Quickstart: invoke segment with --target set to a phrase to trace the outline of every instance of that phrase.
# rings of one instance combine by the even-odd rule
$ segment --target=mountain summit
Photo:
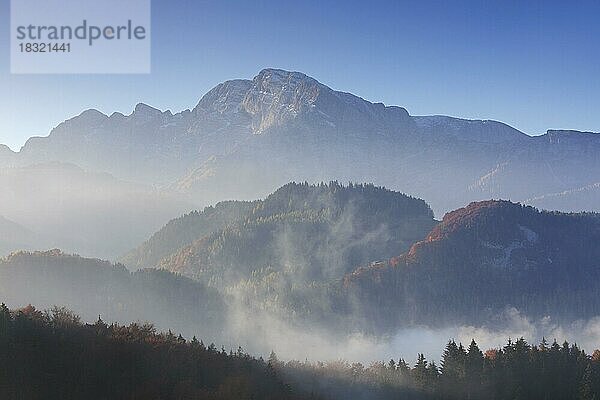
[[[252,80],[236,79],[219,84],[203,96],[193,110],[185,110],[175,114],[140,103],[130,115],[115,113],[109,116],[92,109],[60,124],[46,137],[31,138],[17,154],[0,149],[0,165],[25,165],[49,162],[71,162],[86,169],[107,172],[118,178],[159,187],[188,196],[199,206],[233,198],[244,199],[262,197],[289,181],[352,181],[371,182],[427,199],[438,215],[469,202],[493,197],[522,201],[532,198],[541,203],[552,194],[573,191],[598,183],[600,168],[600,135],[563,131],[551,131],[539,137],[531,137],[501,122],[462,119],[444,116],[411,116],[404,108],[370,102],[352,94],[334,90],[303,73],[270,68],[262,70]],[[560,206],[564,210],[598,210],[598,191],[588,191],[592,196],[578,196],[577,206]]]

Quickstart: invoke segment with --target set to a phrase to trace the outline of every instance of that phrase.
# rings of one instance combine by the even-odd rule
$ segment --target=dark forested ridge
[[[45,314],[30,306],[11,313],[3,304],[0,309],[0,395],[3,400],[34,400],[99,399],[129,400],[206,399],[214,400],[243,399],[292,399],[309,398],[295,396],[270,365],[261,360],[254,359],[240,350],[234,353],[217,350],[214,345],[206,346],[195,338],[189,341],[172,333],[157,333],[154,327],[148,324],[108,325],[100,319],[94,324],[81,324],[78,317],[66,309],[55,308]]]
[[[198,282],[164,271],[146,269],[131,273],[122,265],[65,254],[57,250],[42,252],[18,252],[0,260],[0,296],[10,307],[21,307],[31,303],[42,307],[65,306],[75,311],[88,321],[93,320],[100,314],[109,321],[152,321],[162,328],[193,334],[201,334],[212,337],[222,330],[226,313],[226,304],[218,292]]]
[[[541,317],[548,315],[560,319],[586,318],[600,314],[600,237],[600,216],[596,214],[566,214],[554,212],[541,212],[533,208],[505,201],[489,201],[476,203],[447,214],[425,239],[413,245],[407,253],[378,265],[361,268],[346,277],[344,283],[347,290],[360,298],[367,312],[378,315],[382,324],[416,321],[423,323],[440,324],[452,319],[467,322],[481,321],[508,306],[516,307],[527,315]],[[381,297],[380,293],[394,294]]]
[[[448,342],[439,364],[419,354],[414,364],[410,364],[402,358],[376,362],[366,366],[360,363],[279,361],[273,352],[267,362],[251,357],[240,348],[236,351],[219,350],[212,344],[207,346],[196,338],[188,340],[171,332],[160,333],[150,324],[106,324],[100,317],[94,324],[82,324],[78,316],[64,308],[55,307],[43,313],[31,305],[12,312],[2,304],[0,311],[0,398],[8,400],[121,399],[165,400],[170,399],[252,400],[319,399],[344,400],[348,399],[379,400],[395,399],[548,400],[594,400],[600,395],[600,351],[596,350],[590,356],[576,345],[541,342],[538,346],[532,346],[522,339],[508,342],[504,347],[482,351],[473,340],[467,348],[452,340]]]

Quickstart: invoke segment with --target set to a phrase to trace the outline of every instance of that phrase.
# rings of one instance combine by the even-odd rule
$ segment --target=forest
[[[190,341],[171,331],[159,333],[151,324],[132,323],[126,326],[105,323],[100,316],[94,324],[84,324],[77,315],[65,308],[56,307],[42,312],[31,305],[11,311],[2,303],[0,312],[0,398],[5,399],[321,399],[494,399],[502,400],[534,399],[568,399],[591,400],[600,397],[600,351],[596,350],[590,355],[575,344],[542,341],[539,345],[531,345],[523,339],[511,340],[503,347],[484,351],[473,341],[466,347],[452,340],[447,343],[439,364],[419,354],[413,363],[402,358],[374,362],[367,366],[343,361],[319,362],[280,361],[274,352],[265,360],[248,355],[240,347],[236,351],[205,344],[194,336]]]

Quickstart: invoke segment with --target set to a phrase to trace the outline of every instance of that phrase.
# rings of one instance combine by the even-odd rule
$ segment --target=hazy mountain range
[[[0,296],[15,308],[33,301],[41,307],[65,304],[88,318],[97,314],[121,321],[129,319],[153,320],[163,327],[172,326],[185,333],[204,332],[209,338],[264,351],[285,336],[289,338],[320,334],[343,338],[350,334],[388,335],[402,329],[424,326],[439,329],[467,324],[478,326],[490,323],[507,309],[516,309],[527,317],[567,324],[600,315],[599,214],[546,212],[506,201],[477,202],[447,214],[441,222],[435,222],[431,209],[424,201],[371,185],[341,185],[335,182],[325,185],[287,184],[262,201],[227,201],[171,221],[122,260],[131,268],[152,267],[132,274],[121,265],[73,256],[58,251],[14,254],[0,262]]]
[[[0,171],[5,195],[0,207],[0,214],[38,234],[54,229],[42,220],[44,215],[29,214],[30,193],[21,191],[24,179],[48,181],[47,168],[57,171],[51,181],[59,187],[68,184],[81,193],[89,189],[75,188],[81,178],[81,187],[99,178],[104,186],[95,199],[117,213],[100,222],[73,215],[71,202],[89,205],[89,199],[67,198],[41,192],[36,198],[66,205],[51,212],[54,219],[70,219],[89,232],[60,234],[57,245],[89,255],[115,258],[178,214],[226,199],[253,199],[263,197],[289,181],[310,181],[370,182],[426,199],[438,217],[471,201],[498,198],[528,202],[542,208],[555,208],[565,211],[598,211],[600,175],[600,135],[573,131],[549,131],[544,135],[531,137],[501,122],[470,120],[441,116],[411,116],[404,108],[373,103],[351,94],[334,90],[299,72],[265,69],[251,80],[233,80],[221,83],[204,95],[195,108],[174,114],[139,103],[130,115],[115,113],[109,116],[95,110],[89,110],[60,124],[46,137],[31,137],[17,154],[4,146],[0,147]],[[94,242],[95,237],[106,234],[105,220],[120,221],[122,216],[140,217],[118,228],[121,236],[113,244]],[[82,170],[76,173],[65,163],[75,165]],[[129,198],[123,205],[114,197]]]
[[[129,116],[89,110],[55,128],[47,138],[31,138],[18,153],[0,146],[0,252],[60,248],[63,252],[120,261],[119,265],[58,252],[18,253],[1,261],[2,293],[15,307],[34,300],[40,305],[67,304],[85,316],[101,313],[120,319],[153,317],[152,307],[170,315],[158,322],[192,333],[202,321],[229,328],[233,342],[259,336],[267,343],[270,325],[341,332],[389,333],[401,327],[484,323],[510,306],[535,318],[576,319],[598,315],[598,214],[545,212],[513,202],[564,211],[598,211],[600,134],[555,130],[533,138],[501,122],[464,120],[445,116],[412,116],[403,108],[368,102],[351,94],[336,91],[301,73],[270,69],[261,71],[253,80],[224,81],[205,95],[194,109],[175,114],[139,104]],[[190,311],[177,317],[177,307]],[[69,287],[77,287],[72,296],[66,296]],[[78,310],[78,299],[88,297]],[[271,321],[254,327],[255,321]]]
[[[112,258],[127,251],[138,244],[154,231],[160,228],[166,221],[189,209],[191,205],[177,197],[145,185],[122,181],[109,174],[84,170],[77,165],[54,162],[19,167],[0,168],[0,215],[20,225],[21,229],[13,230],[0,237],[0,255],[5,255],[10,251],[28,249],[44,249],[59,247],[66,251],[104,258]]]

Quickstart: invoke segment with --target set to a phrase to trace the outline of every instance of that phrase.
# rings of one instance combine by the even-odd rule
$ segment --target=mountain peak
[[[303,81],[310,82],[316,84],[320,84],[317,80],[303,73],[296,71],[289,71],[281,69],[271,68],[265,68],[259,72],[257,76],[252,80],[255,82],[268,82],[272,84],[299,83]]]
[[[93,109],[89,109],[85,110],[77,116],[71,119],[72,120],[78,119],[79,121],[88,122],[95,122],[103,120],[107,118],[108,118],[108,116],[96,109],[91,108]]]
[[[429,241],[437,240],[445,236],[450,233],[463,229],[469,229],[474,227],[481,223],[485,223],[498,214],[504,214],[511,210],[517,211],[523,209],[525,206],[505,200],[489,200],[485,201],[473,202],[467,206],[453,211],[446,214],[440,224],[434,228],[428,237]],[[532,207],[527,207],[532,210]]]
[[[161,113],[163,112],[158,109],[148,105],[144,103],[138,103],[135,107],[133,114],[136,115],[153,116],[157,116],[163,114]]]
[[[236,124],[249,126],[253,134],[261,134],[289,123],[301,118],[303,122],[294,125],[308,128],[329,131],[333,130],[345,133],[360,126],[360,130],[366,132],[371,131],[382,134],[393,133],[410,125],[408,112],[402,107],[387,107],[380,103],[375,104],[349,93],[336,91],[303,73],[274,68],[262,69],[252,80],[229,80],[218,85],[203,96],[194,110],[196,114],[203,113],[202,119],[213,121],[220,121],[224,115],[236,115]]]
[[[7,145],[1,144],[0,145],[0,155],[9,154],[14,154],[14,153]]]

